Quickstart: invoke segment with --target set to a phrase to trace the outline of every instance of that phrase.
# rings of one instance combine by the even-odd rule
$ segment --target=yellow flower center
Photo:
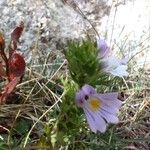
[[[89,100],[89,105],[92,111],[96,111],[101,108],[102,103],[101,102],[98,98],[94,97],[90,97]]]

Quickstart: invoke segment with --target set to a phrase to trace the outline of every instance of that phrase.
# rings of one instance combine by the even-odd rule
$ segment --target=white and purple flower
[[[99,58],[101,59],[102,65],[102,70],[107,73],[111,73],[112,75],[121,77],[126,76],[128,76],[127,67],[128,58],[119,59],[114,56],[110,54],[110,49],[105,41],[105,40],[98,38],[97,39],[97,47],[99,51]]]
[[[103,134],[106,130],[106,126],[107,128],[108,123],[117,124],[119,120],[118,121],[117,112],[118,112],[120,107],[121,107],[122,102],[117,98],[119,94],[115,93],[109,93],[103,94],[97,93],[93,87],[89,85],[84,85],[81,90],[76,93],[76,102],[79,107],[83,108],[85,114],[89,125],[92,131],[96,133],[98,131],[102,132]]]

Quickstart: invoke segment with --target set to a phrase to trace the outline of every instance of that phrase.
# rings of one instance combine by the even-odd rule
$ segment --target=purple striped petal
[[[106,124],[105,120],[101,117],[102,116],[97,113],[96,112],[94,116],[95,118],[95,122],[97,129],[98,130],[102,133],[104,133],[106,130]]]
[[[97,130],[94,118],[93,117],[87,109],[84,109],[84,112],[86,116],[90,129],[95,133],[97,132]]]
[[[89,95],[94,94],[96,93],[95,89],[91,86],[89,85],[85,85],[82,87],[82,91],[83,91],[85,95]]]
[[[118,97],[118,93],[114,92],[115,93],[108,93],[102,94],[98,94],[99,99],[104,103],[102,104],[109,106],[113,108],[120,108],[122,104],[122,102],[116,97]]]
[[[95,113],[87,109],[84,109],[85,114],[89,125],[91,130],[95,133],[98,131],[101,131],[99,132],[104,133],[106,130],[106,123],[102,117],[97,112]]]
[[[110,114],[110,113],[103,110],[100,110],[100,112],[102,116],[107,122],[108,123],[110,123],[117,124],[119,121],[118,117],[116,115]]]
[[[111,107],[105,104],[103,104],[103,107],[102,105],[101,110],[103,110],[111,114],[112,114],[116,115],[119,111],[119,109],[115,107]]]

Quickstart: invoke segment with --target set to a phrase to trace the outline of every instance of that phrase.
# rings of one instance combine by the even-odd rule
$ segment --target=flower
[[[99,55],[101,56],[98,56],[102,59],[108,56],[108,55],[110,51],[110,49],[107,44],[105,40],[97,38],[97,47],[99,51]]]
[[[102,66],[102,70],[107,73],[111,73],[112,75],[121,77],[126,76],[128,76],[127,67],[128,58],[119,59],[112,55],[110,55],[110,49],[105,41],[105,40],[98,38],[97,39],[97,47],[99,51],[99,57],[101,60]]]
[[[117,124],[119,120],[118,121],[117,113],[122,103],[117,97],[118,97],[118,94],[116,93],[109,93],[103,94],[97,93],[93,87],[89,85],[84,85],[81,89],[81,90],[76,93],[76,102],[79,107],[83,108],[85,114],[89,125],[91,130],[95,133],[98,131],[102,132],[103,134],[106,130],[106,128],[109,122],[110,123]]]

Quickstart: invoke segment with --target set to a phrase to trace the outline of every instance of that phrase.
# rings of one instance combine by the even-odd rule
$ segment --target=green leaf
[[[109,76],[102,72],[101,72],[100,68],[101,64],[99,59],[98,56],[98,52],[93,41],[89,38],[87,40],[83,40],[82,43],[72,41],[68,42],[68,46],[65,50],[64,53],[68,62],[68,66],[69,68],[70,74],[73,80],[81,87],[85,84],[89,84],[93,86],[100,85],[98,84],[104,85],[108,84],[109,78]]]

